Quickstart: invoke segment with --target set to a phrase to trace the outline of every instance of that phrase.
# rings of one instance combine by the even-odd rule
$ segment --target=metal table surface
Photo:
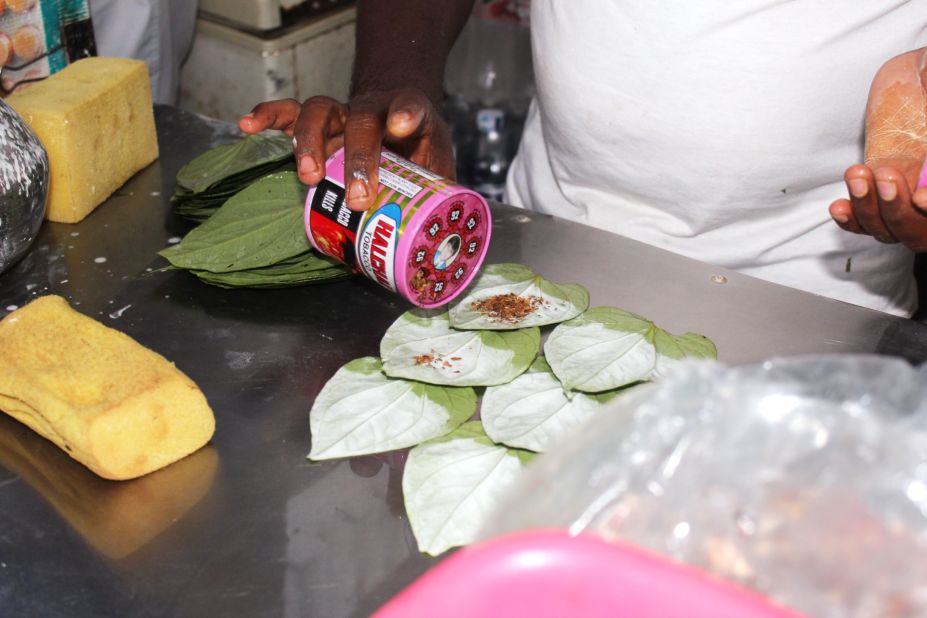
[[[178,167],[207,148],[235,138],[233,128],[172,108],[155,109],[162,155],[83,222],[73,225],[46,223],[28,256],[0,278],[0,316],[41,294],[60,293],[82,312],[120,330],[172,360],[202,388],[215,412],[218,426],[212,443],[191,457],[141,479],[119,483],[99,479],[23,426],[0,414],[0,616],[288,616],[366,616],[435,562],[418,553],[401,504],[402,453],[312,464],[304,458],[309,448],[308,411],[317,392],[338,367],[357,356],[376,355],[383,331],[409,305],[365,279],[282,290],[224,290],[205,285],[183,272],[156,272],[165,263],[154,254],[191,227],[171,213],[168,199]],[[737,365],[779,355],[826,352],[875,352],[903,356],[917,363],[927,358],[927,326],[770,284],[577,224],[497,205],[489,262],[518,261],[557,281],[582,283],[590,289],[593,305],[609,304],[636,311],[675,333],[693,329],[715,340],[722,360]]]

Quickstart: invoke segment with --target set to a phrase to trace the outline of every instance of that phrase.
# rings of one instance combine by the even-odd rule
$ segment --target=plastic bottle
[[[472,187],[489,199],[502,200],[508,167],[516,151],[533,89],[533,78],[528,20],[529,0],[480,0],[449,58],[446,83],[447,99],[445,111],[453,130],[458,166],[458,181]]]

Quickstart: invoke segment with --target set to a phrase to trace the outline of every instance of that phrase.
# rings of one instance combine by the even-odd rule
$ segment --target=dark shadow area
[[[914,273],[918,288],[918,307],[913,317],[916,320],[927,323],[927,254],[922,253],[915,256],[915,260]]]

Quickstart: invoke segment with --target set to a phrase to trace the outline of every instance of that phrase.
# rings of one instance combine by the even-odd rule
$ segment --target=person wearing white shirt
[[[927,250],[927,189],[914,190],[927,147],[927,0],[894,0],[878,3],[841,0],[705,0],[701,2],[632,0],[533,0],[531,18],[537,93],[507,185],[507,199],[516,205],[603,228],[684,255],[811,292],[900,315],[911,315],[918,296],[912,270],[914,253]],[[347,150],[348,205],[367,209],[376,193],[376,166],[381,143],[438,172],[452,177],[454,164],[447,128],[438,115],[445,58],[472,6],[472,0],[363,0],[359,1],[357,55],[351,100],[345,104],[322,97],[263,103],[239,121],[246,133],[275,127],[293,134],[301,179],[310,184],[321,181],[326,155],[343,144]]]

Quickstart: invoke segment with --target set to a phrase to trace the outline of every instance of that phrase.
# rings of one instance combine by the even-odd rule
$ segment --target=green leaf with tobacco
[[[520,264],[503,263],[485,266],[465,295],[450,305],[449,314],[451,325],[459,329],[478,329],[505,330],[554,324],[576,317],[589,306],[589,293],[583,286],[572,284],[556,284],[538,275],[528,267]]]
[[[387,375],[437,384],[465,386],[483,386],[500,384],[510,381],[525,371],[536,357],[540,346],[540,332],[537,327],[508,331],[462,331],[451,328],[446,310],[415,310],[404,313],[389,328],[381,341],[380,352],[384,362],[384,371]]]

